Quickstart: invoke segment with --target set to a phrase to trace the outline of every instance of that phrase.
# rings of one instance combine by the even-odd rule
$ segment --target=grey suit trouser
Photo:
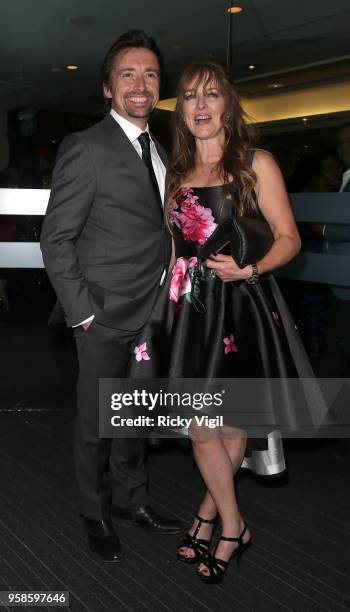
[[[142,439],[123,438],[103,439],[98,438],[98,378],[126,377],[130,354],[130,348],[139,332],[132,332],[110,328],[93,321],[86,332],[81,327],[73,329],[77,346],[79,365],[79,374],[77,386],[77,398],[78,412],[75,429],[75,467],[79,490],[79,500],[80,512],[85,516],[99,520],[109,518],[112,504],[131,509],[147,504],[147,479],[144,462],[145,458],[146,441]]]

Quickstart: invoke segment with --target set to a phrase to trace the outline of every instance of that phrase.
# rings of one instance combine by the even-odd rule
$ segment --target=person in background
[[[343,376],[348,371],[350,354],[350,287],[331,286],[332,300],[330,320],[326,336],[324,348],[319,368],[318,375],[322,378]],[[350,224],[327,224],[323,225],[319,224],[313,227],[324,240],[324,252],[331,254],[350,254]],[[339,157],[345,168],[339,191],[345,193],[349,193],[349,206],[350,204],[350,122],[338,127],[337,136],[337,148]]]
[[[298,325],[310,357],[315,360],[314,363],[316,368],[323,350],[330,313],[330,296],[329,287],[320,283],[303,282],[301,286],[303,290],[298,307],[297,317]],[[344,167],[336,152],[328,151],[321,156],[318,170],[303,189],[303,193],[328,192],[338,192],[341,185]],[[300,223],[298,227],[303,244],[312,243],[311,248],[322,250],[323,238],[320,234],[317,224],[314,232],[314,224]]]
[[[325,187],[324,191],[333,192],[339,191],[342,183],[342,177],[344,169],[343,164],[336,153],[329,153],[322,156],[321,163],[321,176]]]
[[[329,152],[322,155],[317,165],[317,169],[312,175],[310,179],[303,188],[304,193],[326,192],[339,191],[342,180],[342,175],[344,168],[336,152]]]

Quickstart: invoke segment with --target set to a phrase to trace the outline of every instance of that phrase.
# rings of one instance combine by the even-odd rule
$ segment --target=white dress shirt
[[[142,130],[137,126],[120,115],[112,107],[110,113],[113,118],[120,126],[142,160],[142,152],[141,145],[138,138],[143,131],[148,132],[150,139],[150,147],[152,163],[155,174],[158,184],[163,206],[164,206],[165,186],[166,169],[160,157],[150,134],[148,124],[144,130]],[[78,324],[71,327],[77,327],[95,319],[93,314],[91,316]],[[162,284],[167,270],[164,270],[160,282]]]
[[[344,189],[346,185],[350,179],[350,168],[343,173],[342,178],[342,182],[341,187],[339,191],[342,192]]]
[[[138,138],[143,131],[148,132],[150,139],[150,146],[152,163],[158,184],[163,205],[164,205],[165,181],[166,169],[159,155],[150,133],[148,125],[146,126],[145,130],[141,130],[139,127],[127,120],[116,112],[114,109],[111,109],[110,114],[116,120],[139,155],[142,159],[142,152],[141,145]]]

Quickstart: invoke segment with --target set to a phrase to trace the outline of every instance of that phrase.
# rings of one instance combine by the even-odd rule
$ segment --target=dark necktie
[[[157,198],[160,204],[162,205],[162,201],[161,197],[158,182],[154,170],[152,162],[150,147],[150,138],[148,132],[142,132],[138,138],[138,140],[140,143],[142,151],[142,159],[147,167],[148,169],[150,178]]]

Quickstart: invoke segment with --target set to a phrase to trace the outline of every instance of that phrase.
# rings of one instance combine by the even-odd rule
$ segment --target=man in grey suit
[[[79,491],[79,502],[91,549],[106,561],[119,561],[122,547],[112,525],[111,514],[138,523],[147,529],[161,533],[178,533],[182,528],[178,522],[158,515],[148,504],[144,461],[146,441],[139,439],[98,439],[98,378],[125,377],[133,345],[149,316],[169,264],[171,244],[163,219],[163,209],[166,157],[162,148],[149,133],[148,119],[159,98],[161,56],[154,40],[141,31],[133,30],[119,37],[107,52],[102,69],[104,95],[111,103],[111,110],[100,123],[86,130],[66,137],[60,147],[53,177],[52,189],[41,237],[41,247],[46,268],[69,327],[73,327],[79,359],[79,376],[77,388],[78,413],[75,432],[75,465]]]
[[[325,347],[319,370],[319,377],[342,377],[345,373],[350,357],[350,288],[331,286],[333,300],[330,323],[325,343]],[[333,254],[350,254],[350,226],[345,224],[328,224],[323,226],[321,231],[325,242],[324,247],[325,252]],[[343,176],[340,192],[349,192],[350,199],[350,122],[339,127],[337,134],[338,154],[346,169]]]

